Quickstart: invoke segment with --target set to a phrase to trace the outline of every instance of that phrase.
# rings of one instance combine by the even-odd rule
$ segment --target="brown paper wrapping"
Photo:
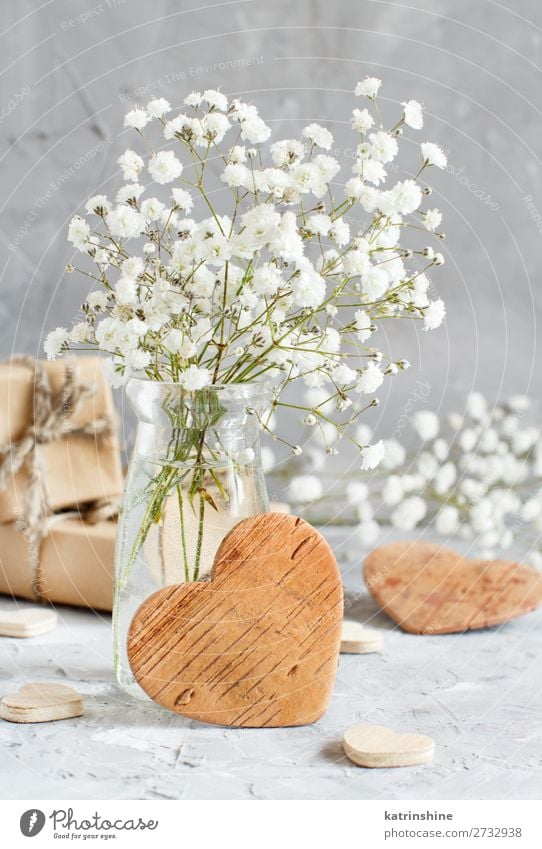
[[[96,387],[95,393],[88,398],[82,399],[68,420],[73,427],[81,427],[103,417],[110,419],[114,425],[112,433],[95,436],[89,435],[67,435],[52,442],[36,446],[49,508],[53,512],[89,502],[109,499],[122,493],[123,483],[118,437],[116,433],[116,416],[111,392],[101,369],[100,358],[80,356],[74,359],[81,380]],[[6,362],[0,364],[0,444],[13,443],[20,438],[33,420],[33,372],[22,364]],[[5,489],[0,491],[0,522],[10,522],[21,516],[27,484],[28,474],[24,464],[18,473],[11,476]],[[45,363],[53,392],[58,393],[62,387],[67,359]]]
[[[42,600],[109,611],[112,609],[116,521],[102,521],[95,524],[86,523],[79,518],[67,518],[58,521],[42,543],[39,556],[39,571]],[[29,564],[29,544],[25,535],[11,523],[0,525],[0,593],[35,600],[32,570]]]

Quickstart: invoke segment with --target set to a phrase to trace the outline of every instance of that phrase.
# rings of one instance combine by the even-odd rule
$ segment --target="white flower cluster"
[[[433,411],[421,410],[413,414],[410,424],[421,443],[417,451],[407,453],[404,446],[395,439],[381,440],[381,470],[369,486],[361,480],[350,481],[346,487],[348,500],[359,521],[359,537],[363,545],[368,547],[377,543],[384,525],[390,525],[408,533],[419,526],[432,526],[443,538],[456,534],[461,538],[474,541],[479,557],[491,557],[510,547],[520,532],[523,545],[531,546],[527,559],[542,568],[541,538],[542,534],[542,445],[539,428],[522,422],[531,402],[524,396],[515,396],[503,403],[491,407],[479,392],[468,395],[464,413],[453,412],[441,420]],[[290,484],[290,497],[297,502],[310,502],[322,496],[324,487],[321,477],[299,475]],[[363,440],[371,440],[370,431],[362,435]],[[310,477],[309,486],[302,485]]]
[[[107,364],[111,381],[118,386],[134,373],[143,372],[151,379],[177,381],[190,391],[214,384],[270,379],[276,387],[276,407],[286,385],[298,378],[310,389],[322,389],[338,410],[358,412],[360,395],[375,393],[385,378],[408,366],[405,361],[387,362],[371,341],[380,321],[392,317],[421,319],[426,330],[438,327],[446,314],[442,299],[430,300],[428,271],[445,261],[431,246],[412,251],[401,246],[399,239],[413,229],[440,239],[441,214],[436,208],[421,209],[430,189],[419,184],[419,177],[429,166],[445,167],[447,157],[437,145],[423,141],[417,179],[394,180],[385,170],[396,158],[404,128],[421,129],[424,113],[418,101],[408,100],[397,123],[386,130],[374,105],[381,81],[370,77],[356,85],[356,95],[367,97],[370,108],[353,109],[351,124],[357,136],[357,157],[344,187],[337,180],[341,165],[331,154],[334,138],[328,129],[312,122],[302,130],[301,137],[274,141],[264,150],[271,133],[255,106],[210,90],[189,94],[182,113],[173,116],[169,102],[162,97],[127,113],[124,124],[145,139],[145,157],[128,148],[118,160],[124,183],[113,200],[99,194],[86,202],[87,217],[74,216],[67,237],[75,248],[94,262],[94,272],[83,271],[97,283],[83,305],[84,319],[70,329],[60,327],[50,333],[44,347],[50,359],[75,346],[95,347],[108,354]],[[221,162],[221,182],[230,189],[231,204],[227,213],[215,209],[209,188],[208,163]],[[381,459],[383,446],[360,445],[363,469],[372,469]],[[324,429],[331,423],[319,405],[301,408]],[[162,140],[157,150],[148,134],[152,128],[160,130]],[[185,157],[161,146],[177,143]],[[200,219],[190,215],[196,205],[204,211]],[[231,144],[221,146],[227,135]]]

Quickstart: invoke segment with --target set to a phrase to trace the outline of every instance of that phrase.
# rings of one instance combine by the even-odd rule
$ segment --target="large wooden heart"
[[[391,618],[405,631],[417,634],[443,634],[483,628],[497,625],[526,613],[542,605],[542,575],[537,570],[511,561],[468,559],[452,550],[434,544],[415,542],[400,542],[385,545],[372,551],[365,560],[364,571],[365,581],[372,596]]]
[[[271,512],[243,520],[225,537],[216,554],[210,581],[171,585],[153,594],[137,609],[128,634],[128,655],[135,678],[150,697],[168,709],[194,719],[227,726],[271,727],[309,724],[320,718],[328,706],[334,682],[341,639],[343,600],[341,577],[333,554],[324,538],[303,519]]]

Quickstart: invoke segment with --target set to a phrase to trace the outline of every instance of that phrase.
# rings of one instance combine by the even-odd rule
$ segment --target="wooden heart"
[[[382,633],[374,629],[367,628],[359,622],[347,619],[343,620],[340,654],[364,654],[382,651],[383,646],[383,640]]]
[[[4,696],[0,704],[0,715],[3,719],[13,722],[23,723],[42,722],[71,718],[83,715],[83,700],[81,695],[71,688],[60,684],[36,682],[23,685],[18,692]]]
[[[435,743],[433,739],[425,735],[413,734],[400,734],[383,726],[366,724],[351,726],[345,733],[343,739],[343,747],[346,755],[355,764],[369,768],[400,767],[426,763],[432,760],[434,753]]]
[[[212,570],[212,581],[171,585],[153,594],[137,609],[128,634],[128,655],[135,678],[148,695],[164,707],[191,718],[222,725],[256,727],[292,726],[312,723],[323,715],[330,699],[336,671],[341,635],[343,594],[340,574],[333,554],[324,538],[304,520],[286,514],[270,513],[245,519],[233,528],[220,545]]]
[[[542,575],[536,570],[512,561],[467,559],[454,551],[434,544],[415,542],[399,542],[385,545],[372,551],[365,560],[364,575],[369,591],[380,606],[405,631],[417,634],[443,634],[484,628],[500,624],[526,613],[542,605]]]
[[[54,629],[58,623],[58,617],[56,611],[43,607],[21,607],[15,606],[10,609],[0,609],[0,636],[23,638],[28,638],[44,634]]]

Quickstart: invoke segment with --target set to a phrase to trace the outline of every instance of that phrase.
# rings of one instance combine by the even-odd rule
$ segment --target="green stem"
[[[198,523],[198,531],[196,547],[194,571],[193,576],[193,581],[197,581],[199,576],[200,563],[201,557],[203,537],[204,520],[205,502],[204,498],[200,494],[200,499]]]
[[[179,510],[181,533],[181,541],[183,556],[184,570],[185,582],[189,582],[190,578],[187,553],[185,529],[184,512],[182,491],[180,486],[177,486],[177,491]]]

